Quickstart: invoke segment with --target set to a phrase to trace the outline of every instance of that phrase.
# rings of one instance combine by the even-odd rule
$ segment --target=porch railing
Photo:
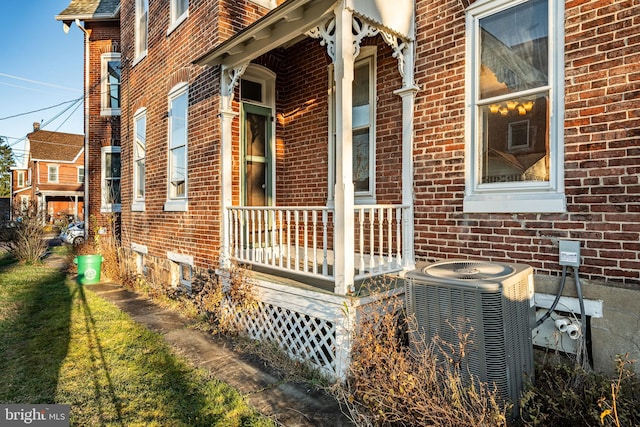
[[[406,228],[408,206],[398,205],[357,205],[354,210],[354,230],[346,230],[341,237],[334,228],[334,210],[326,207],[228,207],[230,254],[231,258],[241,263],[246,263],[330,280],[334,280],[334,239],[353,239],[355,248],[354,259],[354,279],[402,270],[403,261],[403,232]]]

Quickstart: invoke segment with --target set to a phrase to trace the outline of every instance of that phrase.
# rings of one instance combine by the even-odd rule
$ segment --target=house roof
[[[76,19],[87,21],[90,20],[105,20],[114,19],[118,17],[120,9],[120,0],[71,0],[66,9],[56,16],[56,20],[71,22]]]
[[[336,0],[288,0],[272,10],[261,18],[248,26],[243,30],[236,33],[230,38],[194,62],[199,65],[213,66],[223,64],[227,66],[234,66],[246,60],[254,58],[300,36],[319,23],[326,20],[326,15],[336,3]]]
[[[75,162],[84,149],[84,135],[55,132],[42,130],[38,130],[27,135],[30,151],[30,156],[31,160],[44,161],[67,162]]]
[[[235,34],[203,56],[195,60],[195,64],[211,66],[222,65],[230,68],[257,57],[277,47],[285,46],[296,41],[311,29],[326,21],[333,15],[332,11],[338,2],[334,0],[287,0],[261,18]],[[369,0],[351,0],[348,7],[357,15],[364,18],[398,37],[413,41],[414,33],[414,0],[401,0],[373,2]]]

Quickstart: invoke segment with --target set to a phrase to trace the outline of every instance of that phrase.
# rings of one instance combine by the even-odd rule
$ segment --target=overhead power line
[[[76,88],[72,88],[54,84],[30,79],[3,73],[0,72],[0,76],[4,77],[18,80],[39,85],[66,90],[77,92],[82,92],[82,90]]]
[[[50,109],[66,104],[74,102],[79,102],[77,101],[84,99],[83,95],[82,97],[60,103],[59,103],[55,105],[34,110],[28,112],[20,113],[11,116],[1,117],[0,120],[5,120],[14,118],[46,110]]]

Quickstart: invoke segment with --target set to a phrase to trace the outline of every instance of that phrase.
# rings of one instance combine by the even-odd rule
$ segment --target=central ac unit
[[[428,344],[436,335],[443,341],[456,347],[460,344],[459,333],[461,327],[470,333],[470,340],[462,363],[464,374],[467,370],[475,379],[496,387],[501,397],[510,399],[516,412],[525,377],[534,378],[532,330],[535,325],[535,312],[532,268],[526,265],[464,260],[449,260],[431,264],[408,273],[406,283],[406,302],[408,315],[415,317],[417,329],[410,336],[410,340],[425,340]]]

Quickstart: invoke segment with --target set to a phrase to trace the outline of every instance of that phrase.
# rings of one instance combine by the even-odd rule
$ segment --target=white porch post
[[[393,92],[402,98],[402,196],[402,204],[410,208],[403,213],[402,248],[402,269],[409,270],[415,268],[414,229],[413,180],[414,173],[413,156],[414,120],[415,95],[418,90],[414,83],[414,42],[409,42],[404,50],[403,87]]]
[[[355,252],[354,237],[354,192],[352,162],[352,89],[354,74],[354,49],[352,29],[352,12],[346,8],[344,2],[335,9],[336,25],[335,35],[336,49],[334,68],[336,95],[336,167],[334,235],[335,271],[335,294],[344,295],[353,290],[354,284],[354,256]]]
[[[220,113],[221,129],[220,169],[221,177],[221,209],[220,264],[221,268],[226,268],[230,267],[230,253],[229,230],[228,209],[232,204],[232,185],[233,180],[232,171],[233,160],[232,156],[232,125],[233,121],[238,115],[233,109],[232,104],[235,85],[237,85],[241,76],[246,68],[246,64],[240,67],[232,69],[224,66],[221,67],[221,80],[220,85],[221,107]]]

